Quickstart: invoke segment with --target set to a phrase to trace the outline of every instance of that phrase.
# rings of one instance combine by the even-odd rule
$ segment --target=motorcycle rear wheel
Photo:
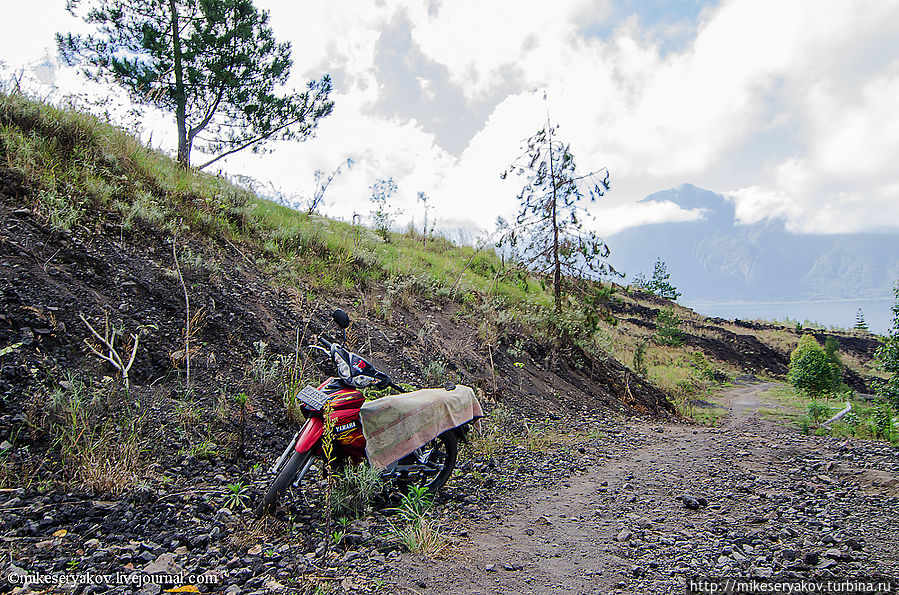
[[[427,456],[426,461],[435,465],[439,472],[431,479],[429,475],[422,474],[420,478],[400,482],[400,486],[404,491],[411,485],[423,486],[434,496],[446,483],[454,470],[458,452],[458,439],[454,431],[447,431],[420,448]]]
[[[257,519],[262,517],[276,508],[278,499],[285,490],[294,480],[298,472],[312,455],[311,450],[303,453],[294,452],[288,461],[284,465],[276,478],[269,487],[262,501],[255,510],[255,515]]]

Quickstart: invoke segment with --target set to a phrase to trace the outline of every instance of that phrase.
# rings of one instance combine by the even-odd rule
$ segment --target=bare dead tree
[[[132,342],[130,356],[126,364],[123,355],[127,355],[127,346],[123,345],[125,349],[121,354],[115,345],[117,338],[124,335],[123,327],[116,327],[110,324],[108,313],[104,314],[104,332],[102,336],[80,312],[79,317],[85,324],[93,335],[101,344],[98,345],[86,337],[84,341],[91,352],[112,365],[121,373],[126,389],[130,389],[129,372],[135,359],[139,342],[139,333],[130,335]]]

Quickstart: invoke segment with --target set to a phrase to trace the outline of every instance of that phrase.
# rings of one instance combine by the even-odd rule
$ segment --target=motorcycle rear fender
[[[319,441],[323,435],[324,425],[323,418],[314,416],[307,419],[304,425],[301,429],[294,450],[299,453],[304,453],[311,450]]]

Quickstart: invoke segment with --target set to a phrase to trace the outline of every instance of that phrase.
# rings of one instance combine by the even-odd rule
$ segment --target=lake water
[[[871,332],[884,335],[889,329],[892,317],[891,308],[894,302],[893,298],[875,300],[866,299],[799,302],[710,302],[681,300],[680,303],[704,315],[729,319],[754,320],[758,319],[771,321],[784,319],[788,317],[793,320],[816,322],[826,326],[835,326],[849,329],[855,326],[857,310],[861,308]]]

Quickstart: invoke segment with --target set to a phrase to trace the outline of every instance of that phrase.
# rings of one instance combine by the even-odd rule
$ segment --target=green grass
[[[714,370],[713,365],[697,352],[671,347],[650,346],[647,351],[647,379],[653,384],[666,392],[680,415],[703,425],[718,426],[721,417],[726,414],[727,410],[714,404],[714,396],[723,385],[712,379]],[[714,406],[704,405],[708,402]]]
[[[797,425],[802,426],[805,418],[805,424],[815,426],[807,415],[808,406],[813,400],[798,392],[793,386],[787,384],[783,384],[777,387],[767,390],[759,395],[759,400],[771,402],[774,406],[757,408],[758,413],[769,420],[790,425]],[[824,421],[831,416],[828,415],[820,421]]]
[[[135,137],[92,115],[62,109],[13,93],[0,93],[0,157],[6,167],[23,172],[33,188],[32,199],[37,210],[51,226],[64,230],[93,224],[104,214],[118,220],[126,231],[139,222],[163,226],[175,232],[181,225],[210,237],[251,244],[266,257],[266,263],[284,283],[325,288],[351,289],[386,279],[414,275],[418,287],[433,292],[454,288],[459,297],[470,291],[500,295],[516,303],[550,305],[551,297],[536,278],[506,267],[492,250],[458,246],[442,238],[424,238],[413,233],[391,233],[387,243],[367,228],[296,211],[261,198],[219,176],[181,169],[169,156],[143,147]]]
[[[389,530],[387,536],[400,545],[407,551],[414,552],[430,557],[439,555],[448,545],[448,541],[441,526],[432,516],[433,502],[423,486],[410,486],[409,490],[403,495],[400,505],[392,510],[395,514],[396,521],[388,520]]]
[[[692,408],[689,416],[692,420],[702,425],[711,426],[718,426],[721,418],[727,413],[726,409],[719,407],[702,407],[696,406]]]
[[[678,383],[689,381],[693,376],[693,370],[683,362],[671,362],[673,363],[655,364],[649,364],[647,371],[647,377],[653,384],[661,388],[667,392],[672,393],[677,390]]]
[[[30,413],[33,430],[45,432],[59,457],[61,465],[53,480],[60,480],[102,493],[118,494],[128,490],[139,481],[147,466],[145,454],[141,449],[142,439],[141,434],[144,418],[130,410],[127,393],[116,386],[90,386],[76,375],[67,375],[65,383],[61,383],[48,395],[35,394],[31,398],[36,405]],[[27,485],[31,479],[24,477],[19,480],[20,485]]]
[[[756,411],[762,416],[769,420],[777,422],[792,423],[796,421],[800,415],[800,412],[788,411],[767,407],[759,407]]]
[[[809,400],[795,390],[791,385],[784,384],[774,388],[770,389],[764,392],[759,395],[760,399],[775,401],[776,404],[801,410],[805,409]]]
[[[609,334],[588,336],[583,324],[588,308],[573,295],[562,317],[552,314],[553,299],[550,285],[537,276],[502,261],[489,245],[480,249],[413,232],[389,234],[387,242],[369,228],[296,211],[262,198],[224,178],[183,168],[162,152],[146,149],[134,136],[94,116],[63,109],[13,93],[0,92],[0,165],[23,173],[31,189],[27,199],[47,224],[62,230],[93,232],[105,221],[120,225],[123,243],[134,229],[145,224],[168,234],[205,240],[210,249],[202,254],[181,249],[185,264],[214,273],[219,270],[215,247],[228,252],[233,246],[278,282],[306,292],[330,291],[358,297],[361,288],[372,312],[387,319],[398,306],[408,309],[422,299],[452,299],[463,305],[460,315],[476,325],[481,340],[494,344],[516,322],[539,340],[556,340],[561,334],[596,358],[615,352]]]
[[[829,430],[830,435],[885,440],[895,444],[899,444],[899,423],[897,419],[898,411],[886,403],[868,405],[856,401],[852,403],[853,409],[840,420],[832,425]]]

